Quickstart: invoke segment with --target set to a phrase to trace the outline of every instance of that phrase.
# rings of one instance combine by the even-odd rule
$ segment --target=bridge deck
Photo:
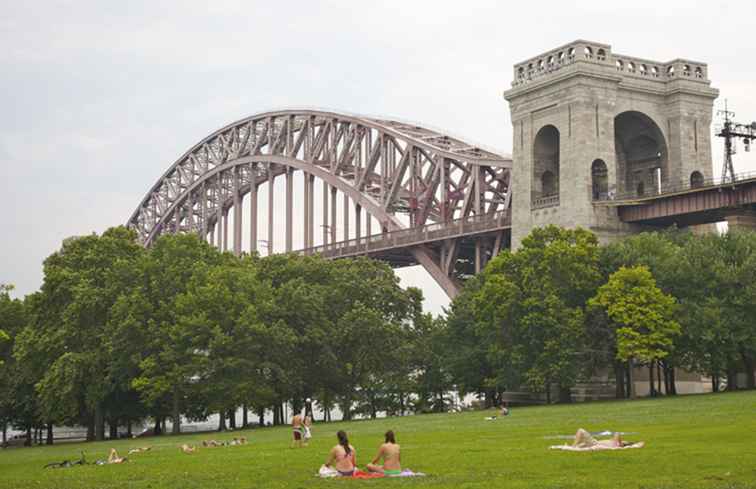
[[[723,182],[712,181],[696,186],[687,185],[674,188],[663,188],[659,194],[640,197],[629,197],[610,200],[595,201],[593,205],[617,207],[619,216],[623,222],[656,225],[671,225],[675,224],[683,226],[711,223],[725,220],[727,216],[745,210],[754,210],[756,206],[756,173],[740,174],[732,181]]]
[[[393,262],[390,257],[394,256],[398,261],[402,257],[410,258],[402,251],[415,246],[432,244],[448,239],[486,235],[511,228],[511,214],[508,210],[489,215],[472,216],[443,223],[435,223],[417,228],[396,230],[389,232],[303,249],[297,252],[304,254],[320,254],[327,258],[338,258],[365,255],[383,258]]]

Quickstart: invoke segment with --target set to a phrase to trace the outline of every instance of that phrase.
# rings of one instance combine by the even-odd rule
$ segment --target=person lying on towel
[[[394,432],[390,430],[385,433],[385,442],[380,446],[377,454],[371,463],[366,465],[369,472],[382,473],[388,476],[394,476],[402,474],[400,459],[400,445],[396,443]],[[383,459],[383,465],[378,465],[378,462]]]
[[[628,442],[622,439],[620,433],[615,432],[610,440],[597,440],[586,430],[580,428],[576,433],[573,444],[569,445],[568,444],[551,446],[551,449],[574,451],[614,450],[618,450],[632,448],[641,448],[645,445],[644,442]]]
[[[337,431],[338,444],[333,447],[325,464],[325,467],[329,468],[333,465],[338,472],[340,476],[350,477],[353,476],[356,469],[356,452],[353,446],[349,444],[348,436],[343,430]]]

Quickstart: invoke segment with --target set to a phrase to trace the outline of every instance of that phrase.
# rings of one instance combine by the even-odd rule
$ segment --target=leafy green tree
[[[19,409],[22,400],[18,395],[22,393],[16,387],[19,380],[17,375],[19,368],[13,357],[14,340],[26,325],[27,321],[27,316],[23,301],[11,298],[10,293],[14,288],[10,285],[0,284],[0,423],[2,423],[2,443],[6,444],[7,424],[18,421],[18,415],[23,411]]]
[[[598,246],[596,237],[588,231],[580,229],[570,230],[549,226],[536,229],[523,240],[521,248],[513,253],[503,252],[489,263],[483,273],[482,285],[475,295],[473,306],[476,327],[482,327],[487,333],[483,335],[489,347],[488,355],[491,362],[498,367],[494,382],[513,388],[523,381],[535,390],[545,391],[549,401],[552,384],[558,387],[560,402],[570,402],[570,389],[581,375],[585,365],[584,352],[585,338],[584,309],[586,300],[595,292],[600,280],[598,265]]]
[[[113,327],[120,344],[132,343],[129,353],[132,362],[139,366],[139,374],[130,382],[158,419],[168,410],[173,421],[173,433],[180,433],[181,415],[201,400],[201,389],[196,380],[208,368],[207,332],[201,316],[181,312],[180,304],[190,283],[199,284],[207,281],[207,276],[211,267],[220,264],[223,258],[218,251],[195,235],[165,235],[158,239],[136,267],[138,276],[137,284],[128,295],[122,297],[114,316]]]
[[[41,416],[50,422],[88,425],[98,439],[103,439],[108,396],[113,392],[110,343],[109,316],[111,307],[121,293],[131,285],[133,265],[143,252],[134,232],[123,227],[107,229],[100,237],[94,234],[64,241],[62,249],[46,259],[44,267],[44,282],[41,291],[32,302],[32,322],[15,346],[19,363],[40,368],[41,377],[36,384]]]
[[[603,309],[615,328],[617,358],[623,361],[635,360],[649,365],[667,356],[672,351],[674,338],[680,334],[681,330],[679,323],[674,319],[677,306],[674,297],[664,293],[656,286],[656,282],[647,267],[638,266],[630,268],[622,267],[610,276],[609,281],[600,287],[595,297],[589,301],[589,306]],[[650,391],[654,393],[653,375],[650,369]]]

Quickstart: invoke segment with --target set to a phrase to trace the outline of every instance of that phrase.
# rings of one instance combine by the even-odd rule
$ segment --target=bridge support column
[[[267,255],[269,256],[273,254],[274,238],[274,183],[275,178],[273,174],[273,169],[272,164],[268,164],[268,222],[267,245]]]
[[[286,215],[285,219],[286,221],[285,248],[286,252],[291,252],[293,248],[292,241],[292,231],[293,209],[293,170],[290,168],[286,168]]]
[[[250,252],[252,253],[257,251],[258,237],[257,230],[258,208],[258,201],[257,203],[258,192],[255,171],[251,172],[250,205]]]
[[[349,240],[349,198],[346,194],[344,195],[343,208],[344,212],[343,217],[343,241]]]
[[[308,192],[308,197],[309,219],[308,226],[310,241],[310,246],[312,247],[315,245],[314,240],[314,232],[315,234],[314,225],[315,220],[314,217],[314,186],[315,176],[311,173],[308,177],[307,181],[309,189]]]
[[[323,180],[322,191],[322,243],[325,247],[328,243],[329,232],[328,211],[328,199],[329,201],[328,183]]]
[[[335,243],[337,239],[336,237],[337,227],[337,191],[336,187],[330,187],[331,201],[331,214],[330,225],[331,243]]]
[[[240,185],[240,180],[239,169],[237,166],[234,170],[234,201],[233,205],[234,213],[234,229],[233,242],[234,244],[233,249],[235,256],[241,256],[242,238],[241,232],[242,224],[242,201],[239,189]]]
[[[303,225],[304,247],[305,249],[311,247],[311,244],[309,232],[309,215],[311,211],[309,207],[310,200],[309,197],[309,176],[307,173],[303,173],[303,197],[304,201],[303,210]]]
[[[728,230],[745,230],[756,231],[756,211],[751,211],[745,210],[726,216],[726,220],[728,225]]]
[[[355,204],[355,234],[358,244],[361,239],[361,232],[362,228],[361,224],[362,216],[362,208],[359,204]]]
[[[224,211],[226,212],[223,212],[223,236],[222,251],[228,251],[228,211]]]

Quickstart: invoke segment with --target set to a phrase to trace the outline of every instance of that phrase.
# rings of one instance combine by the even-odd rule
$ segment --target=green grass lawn
[[[45,488],[278,488],[367,486],[469,488],[756,488],[756,392],[747,392],[624,402],[611,402],[542,407],[515,408],[511,416],[493,421],[483,420],[494,411],[406,417],[344,423],[315,424],[309,448],[289,449],[290,429],[271,428],[226,434],[167,436],[147,439],[0,450],[0,489]],[[393,428],[402,447],[403,466],[429,474],[426,478],[362,480],[320,480],[314,475],[335,442],[335,431],[345,429],[357,451],[358,464],[364,468],[381,441],[383,432]],[[574,453],[548,450],[547,446],[564,442],[547,437],[574,433],[579,426],[591,431],[614,430],[639,433],[628,438],[647,442],[644,449],[609,452]],[[121,465],[42,469],[47,462],[78,458],[79,450],[85,450],[89,460],[105,457],[112,446],[124,454],[130,447],[153,445],[152,452],[133,455],[129,463]],[[207,438],[228,439],[242,432],[251,442],[245,446],[204,449],[193,455],[182,454],[178,448],[181,443],[197,443]]]

